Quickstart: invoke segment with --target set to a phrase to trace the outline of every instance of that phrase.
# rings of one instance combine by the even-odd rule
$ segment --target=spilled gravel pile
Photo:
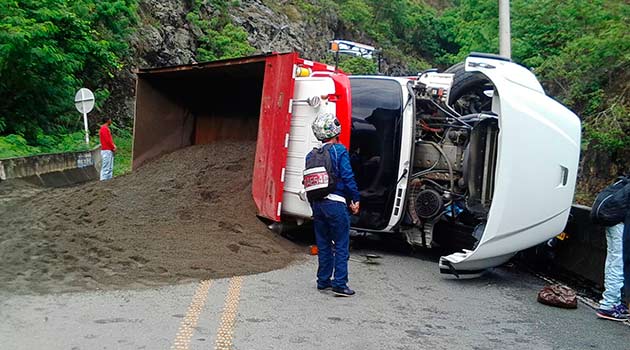
[[[34,190],[26,186],[19,186],[26,195],[9,197],[15,190],[9,182],[0,183],[0,191],[7,199],[0,202],[0,290],[19,293],[40,293],[74,291],[90,289],[110,289],[162,285],[194,280],[258,273],[284,267],[295,259],[298,249],[294,244],[276,236],[256,216],[256,210],[251,195],[251,176],[256,142],[222,142],[208,145],[192,146],[166,155],[127,175],[105,182],[94,182],[70,188]]]

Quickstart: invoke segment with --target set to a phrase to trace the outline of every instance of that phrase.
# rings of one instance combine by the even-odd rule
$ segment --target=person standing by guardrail
[[[622,251],[623,261],[623,280],[622,301],[622,305],[628,310],[627,306],[630,302],[630,211],[626,217],[624,222],[623,237],[622,245],[623,247]]]
[[[99,133],[101,148],[101,153],[102,163],[100,175],[100,180],[102,181],[111,179],[113,176],[114,159],[114,155],[116,151],[116,146],[114,143],[109,127],[112,123],[111,117],[104,117],[102,126],[100,128]]]
[[[628,308],[622,299],[622,290],[627,290],[627,284],[624,289],[624,278],[628,271],[624,266],[624,262],[627,258],[627,241],[624,237],[625,228],[624,221],[628,221],[630,194],[630,177],[619,177],[614,183],[608,186],[598,194],[592,207],[590,217],[593,223],[605,226],[607,249],[604,276],[604,290],[599,306],[596,312],[597,317],[615,321],[626,321],[630,316]]]
[[[624,224],[620,223],[616,225],[605,228],[606,233],[607,251],[605,264],[604,283],[604,291],[598,308],[596,313],[599,318],[607,319],[617,321],[624,321],[628,319],[628,309],[622,301],[621,294],[624,284],[623,243]]]

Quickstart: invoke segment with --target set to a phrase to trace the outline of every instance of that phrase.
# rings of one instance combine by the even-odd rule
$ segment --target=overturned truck
[[[474,54],[441,74],[433,70],[420,73],[417,77],[349,76],[328,65],[299,58],[295,53],[265,55],[182,66],[138,70],[133,156],[133,168],[161,154],[191,145],[226,140],[257,140],[252,187],[252,194],[260,216],[281,224],[302,223],[312,217],[302,184],[305,155],[319,144],[309,125],[319,113],[334,112],[342,124],[341,142],[349,149],[352,165],[361,194],[362,212],[350,222],[354,231],[403,235],[411,245],[426,247],[444,247],[448,252],[439,262],[441,272],[458,276],[472,276],[506,261],[518,251],[540,243],[560,233],[566,224],[573,198],[580,150],[580,121],[572,112],[546,95],[540,84],[530,71],[508,60],[494,55]]]

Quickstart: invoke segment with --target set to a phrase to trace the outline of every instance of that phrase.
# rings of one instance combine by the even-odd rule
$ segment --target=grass
[[[115,156],[114,165],[114,176],[118,176],[123,175],[131,171],[132,149],[133,142],[133,138],[132,133],[127,130],[113,130],[113,134],[114,142],[117,147],[117,151]]]
[[[30,145],[22,136],[13,134],[4,136],[0,136],[0,159],[19,157],[24,157],[41,154],[69,152],[74,151],[85,151],[98,145],[97,140],[92,136],[89,147],[85,144],[83,131],[69,134],[53,135],[38,135],[38,145]]]

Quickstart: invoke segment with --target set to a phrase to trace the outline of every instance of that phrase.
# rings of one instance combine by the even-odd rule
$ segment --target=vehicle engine
[[[407,208],[408,222],[413,228],[405,231],[409,244],[427,247],[441,245],[439,237],[434,235],[434,229],[448,225],[449,242],[459,242],[458,248],[473,249],[480,238],[490,206],[492,198],[496,160],[498,129],[498,116],[490,112],[492,87],[484,87],[479,91],[481,96],[471,96],[470,91],[455,91],[452,74],[447,73],[425,72],[420,75],[413,87],[416,98],[416,125],[415,146],[413,160],[413,171],[410,178]],[[462,98],[448,101],[452,94],[458,94]],[[475,98],[479,101],[483,100],[484,105],[470,103]],[[474,109],[484,107],[489,110],[479,111]],[[454,239],[453,235],[461,235],[460,239]],[[461,114],[462,111],[473,113]]]

